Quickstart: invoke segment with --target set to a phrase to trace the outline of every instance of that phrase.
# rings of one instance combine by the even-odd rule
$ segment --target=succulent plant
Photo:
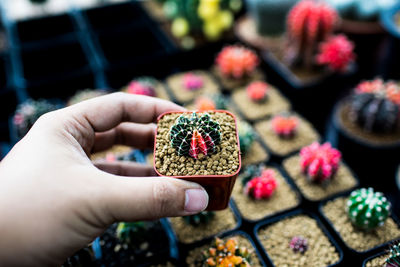
[[[127,93],[134,94],[149,96],[155,97],[156,96],[156,92],[157,80],[151,77],[145,77],[140,77],[131,81],[127,87],[126,89]]]
[[[371,81],[365,81],[360,83],[356,88],[353,95],[351,96],[349,104],[350,109],[349,114],[349,119],[354,123],[358,125],[366,131],[374,133],[391,133],[396,131],[399,129],[400,111],[400,87],[392,82],[385,83],[379,79]]]
[[[292,138],[296,135],[296,132],[298,127],[299,121],[297,117],[289,114],[290,113],[282,113],[284,114],[279,114],[274,116],[271,121],[271,125],[273,132],[279,136],[279,137],[287,139]]]
[[[338,18],[336,11],[323,1],[305,0],[300,0],[290,11],[287,18],[287,30],[289,47],[285,59],[289,65],[301,65],[308,69],[313,68],[314,56],[317,51],[319,43],[326,40],[332,33],[337,22]]]
[[[195,159],[198,159],[200,153],[206,156],[215,152],[217,147],[221,140],[220,126],[218,122],[212,120],[209,114],[205,113],[199,117],[194,111],[189,119],[184,115],[180,116],[172,127],[170,131],[171,146],[176,149],[178,155],[190,156]]]
[[[260,81],[255,81],[251,83],[246,87],[247,96],[250,97],[248,98],[254,102],[262,102],[266,100],[269,87],[269,86],[266,82]]]
[[[240,121],[238,127],[238,133],[241,153],[244,154],[249,151],[256,137],[256,135],[253,129],[250,124],[244,121]]]
[[[212,220],[215,216],[215,212],[211,211],[203,211],[199,213],[192,215],[182,217],[185,222],[193,226],[197,226],[206,224]]]
[[[389,257],[385,259],[386,264],[385,267],[399,267],[400,265],[400,243],[398,242],[390,246]]]
[[[250,49],[240,45],[232,45],[228,46],[225,46],[216,58],[216,64],[220,71],[224,76],[230,77],[236,79],[240,79],[254,72],[259,63],[259,59],[256,53],[251,50]]]
[[[67,106],[73,105],[81,102],[87,100],[100,96],[105,95],[107,92],[103,90],[83,89],[85,90],[78,91],[75,95],[70,98],[67,104]]]
[[[236,239],[232,238],[229,239],[225,242],[217,237],[214,242],[210,248],[203,252],[204,258],[204,266],[211,266],[226,267],[230,266],[235,267],[250,267],[250,260],[252,253],[248,248],[239,245]]]
[[[137,236],[142,236],[146,229],[146,226],[144,222],[120,222],[117,227],[116,232],[118,239],[125,243],[130,244],[136,237]]]
[[[351,222],[357,227],[364,230],[371,230],[379,226],[382,226],[390,214],[391,210],[391,204],[381,192],[374,192],[374,188],[362,188],[353,191],[347,201],[346,206],[347,213],[349,217]]]
[[[319,45],[319,53],[316,58],[318,64],[328,66],[332,71],[343,72],[347,70],[350,64],[354,61],[355,57],[354,51],[354,43],[348,40],[346,36],[342,34],[334,36],[330,37]]]
[[[303,253],[307,251],[308,247],[308,240],[301,236],[294,236],[291,240],[289,244],[289,247],[296,253],[298,252]]]
[[[315,142],[310,145],[302,148],[300,152],[300,163],[302,172],[305,174],[310,181],[318,183],[325,183],[332,179],[338,170],[341,159],[341,153],[337,149],[333,148],[329,142],[325,143],[321,145],[317,142]]]
[[[275,176],[276,175],[274,170],[270,169],[266,169],[262,171],[261,176],[252,178],[250,181],[248,181],[244,189],[245,194],[257,200],[270,198],[275,191],[278,185],[278,183]]]
[[[260,165],[248,165],[245,167],[241,169],[240,174],[241,182],[243,187],[245,187],[248,182],[253,178],[261,175],[261,173],[264,168],[262,164],[258,164]]]
[[[198,97],[195,101],[196,109],[198,111],[221,110],[225,110],[227,107],[227,101],[225,97],[223,95],[219,94],[214,94],[212,95],[206,95]]]
[[[384,10],[390,8],[399,2],[396,0],[327,0],[328,4],[329,3],[337,9],[341,16],[347,19],[357,20],[364,21],[374,21],[378,20],[380,12]]]
[[[47,100],[37,100],[37,101],[30,99],[23,103],[18,106],[13,118],[13,123],[16,129],[18,137],[21,138],[26,135],[35,122],[39,119],[39,117],[47,113],[58,109],[63,106],[60,104],[53,103]]]
[[[188,72],[183,75],[183,84],[185,89],[189,91],[193,91],[201,89],[204,85],[204,81],[203,77],[192,72]]]

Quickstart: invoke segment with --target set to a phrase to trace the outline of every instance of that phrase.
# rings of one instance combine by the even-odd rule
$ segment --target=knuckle
[[[160,180],[153,184],[153,212],[160,215],[168,214],[168,213],[173,207],[174,201],[173,201],[175,194],[176,196],[176,191],[173,186],[170,182]]]

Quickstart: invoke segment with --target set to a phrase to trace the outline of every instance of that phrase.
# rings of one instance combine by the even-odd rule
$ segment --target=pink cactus
[[[289,244],[289,246],[296,254],[297,252],[304,253],[308,248],[308,240],[301,236],[294,236],[291,240]]]
[[[396,104],[400,106],[400,86],[395,83],[390,81],[385,83],[382,79],[376,79],[374,80],[368,81],[364,81],[357,85],[358,86],[354,89],[356,94],[361,94],[368,93],[377,95],[381,97],[384,97]]]
[[[310,145],[302,148],[300,152],[300,162],[302,171],[306,174],[309,179],[314,182],[321,183],[328,181],[333,178],[339,168],[339,164],[341,160],[341,153],[337,149],[333,148],[329,142],[325,143],[321,145],[315,142]]]
[[[149,83],[144,81],[138,80],[134,80],[128,85],[127,92],[131,94],[134,94],[143,95],[155,97],[156,96],[156,92],[155,89],[152,84]]]
[[[243,46],[237,45],[225,46],[222,51],[218,55],[216,59],[216,64],[223,75],[237,79],[241,79],[243,77],[251,74],[255,70],[259,63],[259,59],[256,53],[249,49]]]
[[[257,102],[261,102],[265,100],[267,96],[268,88],[269,90],[269,85],[266,83],[262,81],[256,81],[251,83],[246,87],[246,91],[248,96],[252,101]]]
[[[331,70],[336,71],[343,72],[347,70],[350,63],[354,61],[355,57],[354,51],[354,44],[348,40],[346,36],[341,34],[342,35],[332,36],[326,41],[320,44],[319,49],[319,53],[316,58],[318,64],[323,65],[327,65]]]
[[[189,73],[184,74],[183,78],[183,82],[184,88],[190,91],[194,91],[203,88],[204,84],[204,80],[201,76],[191,72],[187,72]]]
[[[279,137],[284,138],[293,138],[296,133],[299,121],[297,117],[284,114],[282,115],[278,115],[274,116],[271,122],[272,129]]]
[[[275,171],[271,169],[267,169],[262,172],[260,177],[256,177],[252,179],[248,182],[247,183],[244,190],[245,194],[246,194],[252,197],[257,200],[270,198],[276,189],[278,185],[275,175]]]

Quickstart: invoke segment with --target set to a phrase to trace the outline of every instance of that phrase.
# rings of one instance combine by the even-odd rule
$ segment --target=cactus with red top
[[[302,0],[292,8],[287,17],[287,31],[289,40],[289,50],[286,54],[286,59],[289,64],[295,64],[302,65],[309,69],[313,66],[314,56],[317,51],[319,43],[327,39],[331,35],[338,20],[338,15],[336,11],[327,4],[322,1],[310,0]]]
[[[134,94],[149,96],[155,97],[156,96],[156,92],[155,87],[156,89],[157,82],[154,78],[148,77],[140,77],[130,82],[126,89],[127,93]]]
[[[327,41],[324,42],[319,45],[319,53],[316,58],[318,64],[327,66],[334,71],[343,72],[347,70],[351,62],[353,62],[355,58],[354,49],[354,44],[350,41],[348,39],[345,35],[340,34],[340,35],[330,37]]]
[[[170,132],[171,146],[176,149],[178,155],[190,156],[195,159],[198,159],[200,154],[206,156],[213,153],[217,150],[217,146],[221,140],[220,126],[218,122],[212,120],[209,114],[206,113],[199,117],[194,111],[189,119],[185,115],[181,115],[176,122],[171,128]]]
[[[274,170],[270,169],[265,169],[267,170],[263,170],[260,177],[256,177],[252,179],[248,182],[247,183],[244,189],[245,193],[246,194],[257,200],[270,198],[275,191],[278,185],[276,178],[276,175]]]
[[[247,96],[250,97],[248,98],[254,102],[262,102],[266,100],[269,87],[269,86],[266,82],[260,81],[255,81],[251,83],[246,87]]]
[[[207,95],[199,96],[195,101],[196,110],[199,111],[219,110],[223,110],[227,108],[227,101],[224,96],[223,96],[219,94],[215,94],[213,95]]]
[[[203,88],[204,84],[204,80],[202,76],[198,75],[197,74],[192,72],[188,72],[183,75],[183,84],[185,89],[189,91],[195,91],[200,89]]]
[[[243,46],[237,45],[225,46],[222,51],[218,55],[216,59],[216,64],[220,72],[225,76],[236,79],[240,79],[253,73],[258,65],[259,63],[259,59],[256,53],[250,49]]]
[[[297,117],[289,114],[277,114],[279,115],[275,115],[271,121],[272,130],[280,137],[286,139],[293,138],[295,135],[298,127],[299,121]]]
[[[204,260],[204,266],[209,266],[226,267],[230,266],[235,267],[250,267],[250,261],[252,253],[248,248],[239,245],[236,239],[232,238],[228,239],[225,243],[221,238],[216,238],[211,247],[204,251],[203,250]]]
[[[301,236],[294,236],[291,240],[289,244],[289,246],[296,254],[297,252],[304,253],[308,248],[308,240]]]
[[[341,153],[336,149],[332,147],[330,143],[319,144],[318,142],[315,142],[310,145],[302,148],[300,152],[300,163],[302,172],[307,176],[310,181],[318,183],[323,183],[327,182],[334,177],[339,167],[341,159]]]
[[[350,100],[349,105],[350,109],[349,114],[349,119],[356,124],[368,132],[377,133],[391,133],[397,131],[400,125],[400,88],[397,84],[390,82],[385,83],[380,78],[372,81],[365,81],[360,83],[356,88]]]

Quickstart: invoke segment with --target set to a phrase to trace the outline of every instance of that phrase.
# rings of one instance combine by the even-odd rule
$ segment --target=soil
[[[186,103],[192,101],[197,97],[204,94],[214,94],[219,92],[219,87],[214,79],[208,72],[200,70],[194,70],[189,72],[191,72],[202,77],[204,81],[203,87],[197,90],[188,90],[184,87],[182,78],[186,73],[181,73],[175,74],[167,78],[166,82],[168,86],[171,90],[176,100],[182,103]]]
[[[242,162],[242,166],[250,165],[268,161],[268,160],[270,156],[269,155],[262,146],[260,142],[256,140],[255,139],[250,148],[246,153],[241,155]]]
[[[195,242],[214,235],[234,229],[236,227],[237,223],[233,213],[230,208],[220,211],[216,211],[214,217],[206,224],[202,224],[198,226],[193,226],[186,223],[181,217],[169,218],[172,227],[174,230],[178,240],[181,242],[186,244]]]
[[[340,259],[339,253],[323,232],[318,226],[317,221],[305,215],[298,215],[277,222],[269,226],[259,229],[258,236],[265,250],[275,266],[288,266],[292,267],[303,266],[328,266],[337,263]],[[308,249],[303,253],[295,253],[289,247],[289,243],[294,236],[301,236],[307,239],[308,243]]]
[[[389,254],[386,254],[372,259],[365,264],[365,267],[380,267],[385,266],[385,261],[389,256]]]
[[[381,134],[371,133],[367,132],[356,124],[349,120],[349,106],[344,101],[339,107],[335,115],[337,119],[340,129],[341,129],[353,138],[357,140],[365,142],[369,144],[376,145],[389,145],[400,144],[400,130],[392,134]]]
[[[340,162],[339,168],[336,174],[330,182],[325,185],[321,185],[316,183],[310,182],[306,176],[301,170],[300,161],[300,156],[296,155],[286,159],[283,163],[284,168],[289,175],[293,180],[302,193],[305,197],[312,201],[318,201],[329,197],[335,194],[346,191],[351,189],[357,185],[357,180],[353,176],[351,172],[348,167],[344,164]]]
[[[345,209],[347,198],[343,197],[340,197],[336,199],[328,202],[322,208],[324,214],[328,219],[346,244],[351,248],[359,252],[363,252],[400,237],[400,231],[399,227],[391,217],[388,217],[383,226],[370,231],[365,231],[357,229],[350,221],[346,212]]]
[[[277,135],[273,130],[271,124],[271,119],[265,120],[260,122],[255,125],[255,128],[264,142],[271,152],[277,155],[282,156],[286,156],[289,154],[299,150],[303,147],[321,139],[319,135],[310,123],[300,116],[295,114],[299,121],[297,131],[293,138],[282,138]]]
[[[159,98],[167,100],[170,100],[170,98],[169,96],[166,88],[161,82],[157,81],[157,83],[154,89],[155,89],[156,97]],[[127,90],[127,86],[126,86],[122,88],[121,87],[121,91],[126,92]]]
[[[244,77],[240,79],[236,79],[231,77],[228,77],[224,76],[216,66],[213,66],[211,70],[213,74],[217,77],[222,86],[225,90],[231,91],[239,88],[245,86],[251,82],[261,80],[265,80],[265,76],[261,70],[260,69],[256,69],[252,74]]]
[[[110,153],[112,153],[117,156],[129,153],[132,151],[132,148],[127,146],[118,145],[114,145],[113,147],[105,151],[92,154],[90,158],[91,158],[92,161],[103,159],[105,159],[107,154]]]
[[[194,249],[189,252],[186,261],[187,266],[194,267],[200,267],[204,266],[204,257],[202,253],[202,252],[207,250],[210,246],[211,245],[205,245]],[[243,246],[252,250],[253,252],[251,256],[250,263],[251,266],[254,267],[262,266],[260,261],[257,256],[257,255],[254,251],[256,250],[255,249],[249,240],[245,237],[241,235],[236,235],[232,236],[229,236],[222,239],[225,241],[232,237],[236,239],[237,239],[239,246],[241,247]]]
[[[162,117],[158,122],[156,141],[155,167],[160,174],[170,176],[214,175],[231,175],[238,171],[239,165],[239,151],[236,132],[236,126],[234,118],[231,115],[224,112],[208,112],[213,120],[218,122],[221,127],[221,143],[217,146],[217,150],[214,154],[204,157],[200,157],[197,160],[193,158],[184,156],[179,156],[174,148],[171,147],[169,133],[176,120],[182,114],[178,113],[167,114]],[[190,117],[192,113],[186,113],[185,116]],[[202,113],[197,113],[201,116]]]
[[[232,95],[232,99],[234,103],[238,108],[241,112],[247,119],[252,121],[264,118],[273,114],[281,112],[290,110],[291,108],[290,102],[276,89],[271,86],[270,87],[267,93],[267,99],[263,102],[255,102],[250,99],[247,95],[246,89],[242,88],[236,91]]]
[[[291,189],[290,185],[286,181],[277,169],[273,168],[267,168],[275,170],[278,186],[276,190],[270,198],[266,200],[256,200],[243,193],[244,188],[241,181],[240,176],[234,187],[233,191],[232,196],[235,202],[243,217],[250,220],[258,220],[263,218],[274,214],[281,211],[287,210],[294,207],[298,205],[300,201],[297,193]]]

